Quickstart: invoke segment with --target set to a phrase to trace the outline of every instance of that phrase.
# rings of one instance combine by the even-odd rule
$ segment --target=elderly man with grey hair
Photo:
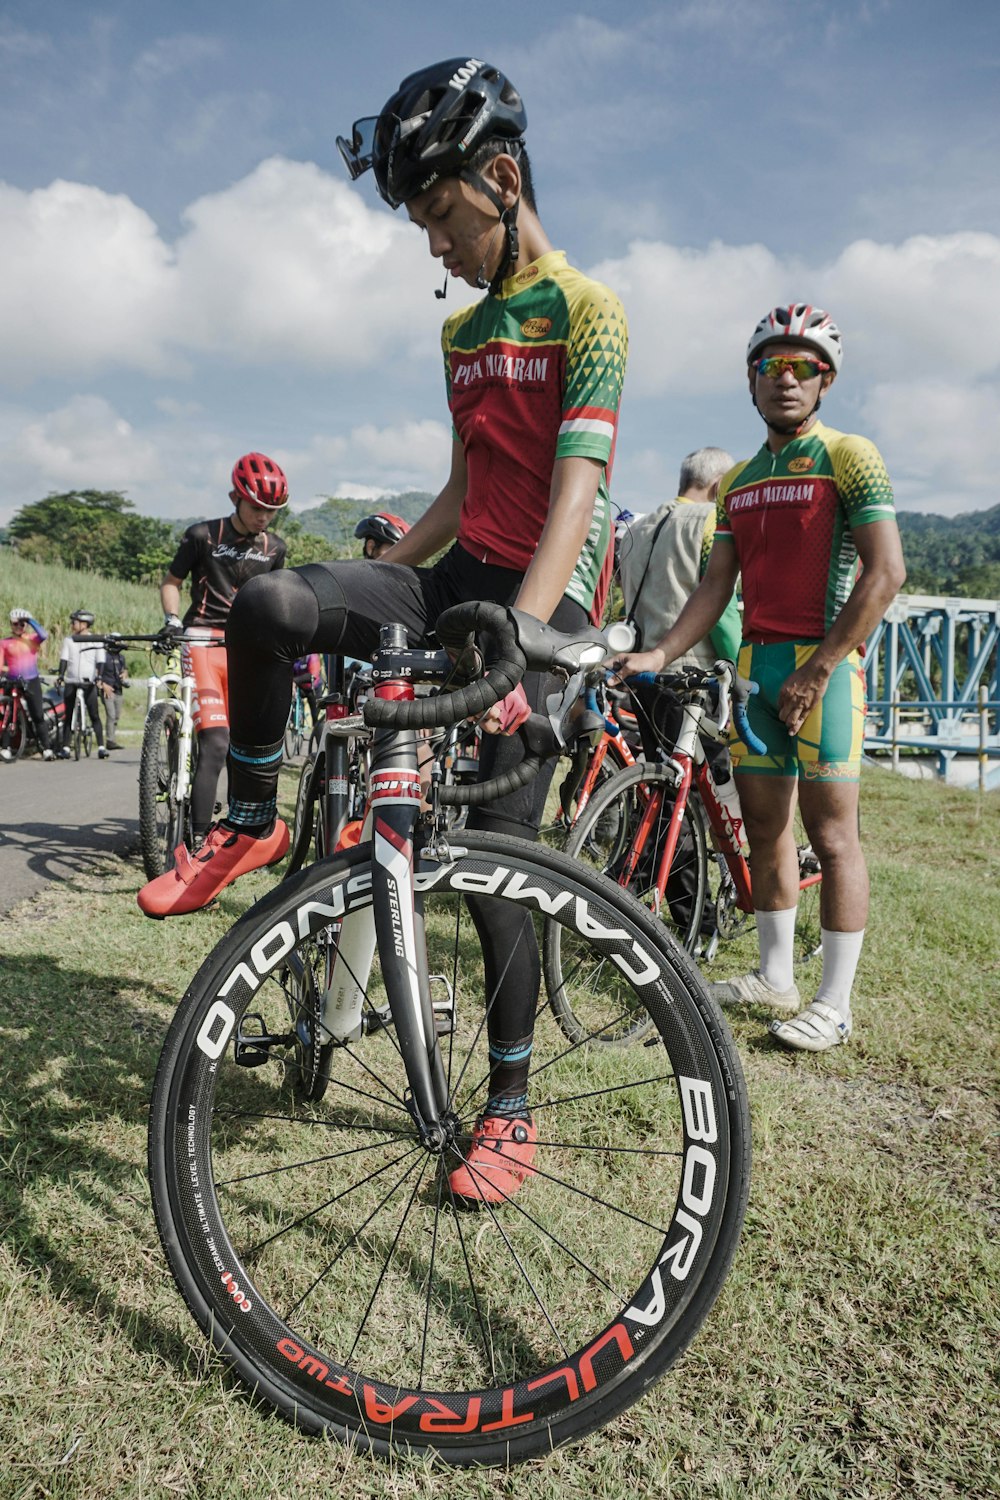
[[[721,478],[735,464],[731,454],[718,447],[705,447],[688,454],[681,463],[677,497],[635,520],[619,546],[619,565],[627,615],[640,633],[638,649],[654,644],[672,625],[703,576],[714,537],[716,522],[716,496]],[[710,666],[720,657],[736,660],[741,642],[741,622],[734,593],[716,626],[673,665],[679,668],[688,665]]]

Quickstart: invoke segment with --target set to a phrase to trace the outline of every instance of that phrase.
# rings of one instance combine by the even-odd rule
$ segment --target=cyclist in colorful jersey
[[[446,385],[454,429],[448,481],[425,513],[381,560],[313,564],[252,582],[235,603],[228,627],[232,716],[231,779],[233,798],[227,818],[206,843],[213,857],[140,892],[140,905],[153,916],[200,908],[236,875],[265,863],[288,836],[275,834],[275,794],[294,658],[314,648],[370,660],[383,622],[401,622],[414,646],[427,643],[441,610],[461,601],[485,600],[514,605],[564,630],[600,615],[611,567],[611,526],[607,491],[626,356],[627,322],[616,295],[571,267],[563,253],[552,248],[538,216],[524,141],[526,115],[520,95],[497,68],[459,57],[407,77],[377,117],[355,123],[351,139],[338,142],[354,178],[371,167],[380,194],[393,208],[404,207],[451,278],[488,294],[446,320],[442,339]],[[472,1201],[503,1200],[528,1174],[536,1136],[525,1098],[541,966],[530,919],[511,926],[486,897],[469,900],[483,947],[491,1055],[489,1103],[474,1137],[472,1169],[456,1169],[453,1190]],[[545,677],[530,673],[521,689],[490,712],[481,763],[483,780],[504,773],[524,757],[521,741],[507,736],[541,700]],[[549,780],[544,775],[504,800],[470,814],[470,825],[535,837]],[[419,566],[451,544],[432,568]]]
[[[198,642],[223,639],[226,622],[239,589],[252,577],[284,567],[286,545],[282,537],[268,533],[271,522],[288,501],[288,481],[279,466],[266,455],[254,452],[242,456],[232,469],[230,499],[233,509],[230,515],[194,524],[185,531],[159,590],[167,632],[184,633],[182,664],[184,674],[194,677],[193,720],[198,739],[198,757],[192,789],[191,810],[193,841],[198,848],[213,821],[219,778],[225,764],[229,741],[227,652],[221,647],[206,648]],[[179,616],[182,583],[191,578],[191,603],[182,621]]]
[[[0,676],[20,683],[27,712],[31,721],[45,761],[55,760],[55,752],[50,742],[49,730],[45,720],[37,657],[49,633],[24,609],[16,607],[9,612],[11,635],[0,641]],[[9,728],[0,747],[0,760],[11,761],[13,757],[9,744]]]
[[[880,453],[869,440],[830,429],[817,419],[820,403],[842,366],[841,332],[824,310],[801,303],[773,309],[757,325],[746,352],[751,396],[767,428],[767,439],[755,457],[734,467],[720,482],[716,536],[705,577],[675,624],[652,650],[622,657],[615,663],[621,673],[664,669],[715,623],[741,569],[745,615],[739,671],[761,687],[749,704],[750,724],[769,749],[763,757],[736,746],[738,787],[750,849],[761,968],[713,989],[722,1004],[761,1004],[791,1019],[771,1021],[769,1029],[785,1046],[818,1052],[849,1040],[852,1028],[850,999],[868,912],[868,878],[858,830],[859,779],[865,708],[860,656],[867,639],[905,579],[905,570],[889,480]],[[823,971],[817,995],[804,1009],[793,978],[793,945],[799,869],[792,823],[797,799],[808,837],[822,865],[821,912]]]
[[[90,633],[95,621],[94,613],[84,610],[76,610],[70,616],[71,634],[63,639],[58,670],[58,682],[65,685],[63,734],[69,736],[77,695],[81,694],[94,731],[100,760],[107,758],[108,752],[105,746],[99,708],[98,684],[101,667],[105,659],[104,643],[90,643]],[[71,753],[65,742],[59,753],[61,758],[68,759]]]

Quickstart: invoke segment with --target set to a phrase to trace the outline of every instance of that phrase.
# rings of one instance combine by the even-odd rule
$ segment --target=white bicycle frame
[[[195,678],[168,671],[161,676],[150,676],[147,689],[147,716],[156,702],[168,702],[178,714],[180,727],[177,782],[173,793],[177,802],[182,803],[189,798],[191,779],[191,749],[193,734],[193,719],[192,704],[195,685]],[[170,690],[166,699],[160,696],[159,691],[163,686]]]

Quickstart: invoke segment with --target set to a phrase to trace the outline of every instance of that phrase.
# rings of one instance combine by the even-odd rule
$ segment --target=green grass
[[[70,633],[69,616],[76,609],[89,609],[96,615],[94,631],[112,630],[139,635],[157,631],[164,620],[156,588],[69,569],[57,564],[45,564],[23,559],[8,547],[0,548],[0,632],[6,635],[9,610],[16,606],[26,608],[50,634],[39,655],[40,671],[54,674],[58,667],[60,646],[64,637]],[[128,668],[136,676],[148,673],[148,656],[139,651],[127,653]]]
[[[982,1497],[995,1492],[997,1347],[997,1031],[998,957],[996,801],[867,770],[863,784],[863,826],[873,885],[872,915],[854,1002],[855,1034],[850,1046],[819,1057],[778,1052],[764,1035],[764,1015],[739,1017],[734,1028],[749,1082],[756,1158],[746,1230],[730,1279],[696,1343],[660,1385],[610,1429],[510,1473],[444,1473],[422,1463],[379,1464],[295,1432],[244,1397],[207,1350],[167,1274],[150,1212],[144,1154],[148,1090],[164,1030],[189,975],[268,877],[250,877],[211,911],[173,924],[147,923],[134,907],[139,861],[89,860],[75,880],[54,886],[4,919],[0,1023],[0,1494],[7,1500],[59,1497],[286,1497],[300,1493],[350,1497],[522,1497],[545,1500],[642,1495],[697,1500]],[[714,966],[720,978],[737,969],[745,955],[727,949]]]

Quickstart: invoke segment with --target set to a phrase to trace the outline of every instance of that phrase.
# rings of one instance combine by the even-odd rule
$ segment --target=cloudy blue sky
[[[258,0],[168,1],[0,0],[0,328],[4,344],[0,380],[0,518],[56,489],[123,488],[143,512],[171,517],[221,512],[234,457],[256,447],[284,464],[298,506],[330,494],[438,488],[446,476],[450,438],[438,348],[440,278],[419,233],[378,201],[370,177],[350,186],[333,143],[356,116],[376,111],[406,71],[443,57],[473,54],[499,63],[525,94],[541,216],[552,240],[621,295],[633,337],[613,487],[616,501],[641,511],[674,493],[679,459],[697,445],[718,444],[746,457],[762,439],[741,372],[747,336],[772,303],[802,299],[828,306],[846,333],[845,369],[823,412],[833,425],[871,435],[884,452],[901,508],[956,513],[1000,502],[1000,4],[986,0],[627,0],[618,7],[556,0],[527,9],[398,0]]]

